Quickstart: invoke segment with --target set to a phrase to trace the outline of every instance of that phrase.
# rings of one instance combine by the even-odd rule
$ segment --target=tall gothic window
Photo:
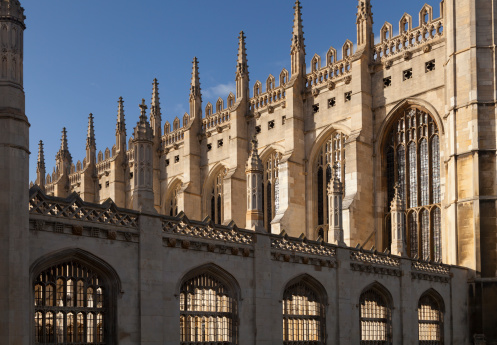
[[[275,216],[279,206],[279,179],[278,175],[280,154],[274,151],[265,161],[263,165],[264,166],[263,195],[263,203],[264,225],[268,232],[271,232],[271,222]]]
[[[177,216],[179,212],[178,211],[178,194],[180,189],[180,185],[179,185],[175,187],[170,196],[169,204],[168,207],[169,211],[166,213],[169,214],[171,216]]]
[[[325,317],[324,302],[319,293],[303,280],[299,280],[298,282],[291,285],[285,289],[282,303],[283,313],[283,341],[284,345],[318,345],[325,344]]]
[[[419,345],[439,345],[443,344],[443,316],[442,303],[439,298],[435,298],[432,294],[427,293],[420,298],[418,305],[418,318],[419,340]]]
[[[321,226],[328,224],[328,208],[327,187],[332,177],[332,170],[335,163],[337,163],[341,174],[339,176],[342,182],[345,183],[345,141],[346,137],[340,133],[333,133],[328,139],[321,148],[315,163],[316,164],[317,210],[317,223],[318,231],[323,228]],[[323,234],[327,232],[324,230]]]
[[[392,338],[391,313],[391,307],[388,298],[379,289],[372,287],[361,294],[360,301],[360,315],[361,337],[361,345],[387,345],[391,344]]]
[[[237,336],[237,299],[233,291],[217,277],[209,273],[203,273],[188,280],[182,284],[180,294],[180,329],[181,345],[192,344],[197,344],[208,345],[212,344],[233,345],[238,343]]]
[[[106,344],[106,312],[107,304],[105,290],[101,277],[89,268],[77,262],[69,262],[51,267],[38,275],[34,283],[34,301],[35,343],[43,344],[66,343],[91,344]]]
[[[223,202],[224,198],[223,193],[223,183],[225,175],[224,169],[215,178],[211,189],[210,202],[210,216],[213,222],[217,224],[222,224],[223,218],[223,207],[224,209]]]
[[[431,115],[420,109],[412,107],[404,111],[394,122],[387,138],[384,156],[386,164],[387,192],[385,223],[385,246],[389,248],[391,241],[391,229],[388,222],[391,202],[394,195],[394,185],[398,181],[400,195],[406,208],[406,231],[408,252],[411,257],[419,257],[425,260],[441,261],[441,218],[440,210],[441,204],[439,130]]]

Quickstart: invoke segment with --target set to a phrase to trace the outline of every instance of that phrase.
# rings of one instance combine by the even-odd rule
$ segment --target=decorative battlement
[[[410,51],[429,42],[435,41],[444,37],[443,24],[443,0],[440,6],[441,15],[438,19],[433,19],[433,10],[431,6],[425,4],[419,14],[419,27],[412,28],[413,20],[409,14],[404,14],[399,23],[399,35],[393,37],[393,25],[385,21],[385,23],[380,31],[380,43],[374,45],[373,60],[378,63],[398,55],[403,54],[405,59],[410,59]]]
[[[254,96],[249,100],[249,107],[251,112],[260,112],[266,110],[271,113],[273,109],[277,106],[281,105],[284,107],[285,103],[286,95],[285,87],[289,79],[289,75],[287,70],[284,68],[280,75],[279,84],[276,88],[275,82],[275,78],[273,76],[269,76],[266,82],[266,91],[262,93],[262,85],[260,81],[256,81],[254,86],[253,91]]]
[[[317,54],[315,54],[311,61],[311,72],[306,75],[306,86],[309,88],[313,88],[326,85],[327,84],[330,90],[334,88],[335,83],[350,74],[352,66],[351,62],[351,58],[353,54],[353,44],[351,41],[347,40],[342,49],[342,59],[337,61],[337,51],[332,46],[328,51],[326,57],[326,63],[324,67],[321,67],[321,57]]]
[[[12,19],[19,22],[24,26],[24,21],[26,18],[24,14],[24,9],[18,0],[0,0],[0,18],[7,18]]]
[[[336,256],[336,250],[334,245],[329,244],[322,242],[314,241],[310,241],[303,235],[299,238],[291,238],[283,232],[282,234],[278,235],[271,235],[271,248],[275,250],[284,251],[288,251],[294,253],[299,253],[315,255],[322,256],[332,257]]]

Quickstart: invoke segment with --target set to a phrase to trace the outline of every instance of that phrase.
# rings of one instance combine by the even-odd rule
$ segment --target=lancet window
[[[333,166],[336,163],[339,169],[339,177],[345,185],[345,142],[346,138],[344,134],[336,132],[330,136],[321,148],[316,161],[316,167],[317,207],[317,221],[318,228],[322,228],[322,225],[328,224],[328,208],[327,187],[332,177]]]
[[[318,345],[325,344],[325,313],[323,300],[320,295],[316,291],[303,281],[299,281],[285,289],[282,305],[283,311],[283,341],[284,345]]]
[[[391,308],[385,295],[377,289],[373,287],[362,293],[360,299],[360,315],[361,337],[361,345],[387,345],[391,344],[392,337],[391,314]]]
[[[223,202],[224,198],[223,193],[223,183],[225,175],[225,171],[221,171],[215,178],[211,189],[210,204],[210,216],[213,222],[217,224],[222,224],[223,218],[223,209],[224,207]]]
[[[178,196],[180,188],[180,186],[176,186],[172,192],[170,197],[167,214],[168,214],[171,216],[177,216],[179,212],[178,211]]]
[[[441,220],[440,205],[441,201],[439,128],[429,113],[423,110],[412,107],[401,113],[393,124],[387,139],[387,144],[385,148],[387,197],[385,223],[385,246],[389,247],[391,240],[391,231],[389,218],[390,204],[394,196],[394,186],[397,181],[400,187],[399,191],[406,209],[406,241],[408,252],[411,257],[419,257],[425,260],[441,261]]]
[[[441,303],[437,298],[429,294],[425,294],[420,299],[418,305],[418,318],[419,340],[419,345],[439,345],[443,344],[443,313]]]
[[[262,189],[263,191],[263,202],[264,224],[265,228],[269,233],[271,230],[271,222],[275,216],[279,206],[279,175],[278,177],[280,154],[274,151],[266,160],[263,165],[264,167],[264,176]]]
[[[182,284],[180,294],[180,329],[181,345],[192,344],[221,344],[226,345],[237,344],[237,300],[235,297],[234,292],[213,275],[207,273],[198,275]]]
[[[44,344],[67,343],[90,344],[106,344],[106,322],[105,318],[107,305],[105,288],[102,280],[97,274],[87,267],[77,262],[68,262],[47,269],[37,276],[34,283],[34,301],[35,343]]]

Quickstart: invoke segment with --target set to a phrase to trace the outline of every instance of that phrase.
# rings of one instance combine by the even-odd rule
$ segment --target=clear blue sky
[[[115,126],[118,97],[124,97],[128,137],[140,116],[138,105],[143,97],[150,104],[153,77],[159,79],[163,122],[182,116],[187,111],[192,58],[198,56],[204,106],[209,101],[213,104],[219,96],[225,99],[234,86],[238,33],[242,30],[246,32],[251,86],[257,80],[265,81],[269,74],[278,75],[284,67],[289,69],[289,54],[294,0],[215,0],[211,1],[199,0],[180,1],[162,0],[82,0],[21,0],[27,17],[26,23],[24,57],[24,84],[26,95],[26,110],[30,123],[30,180],[36,180],[37,143],[40,139],[44,141],[47,171],[51,173],[60,144],[61,129],[65,126],[68,131],[69,148],[75,163],[84,157],[88,113],[94,113],[97,149],[103,151],[115,143]],[[302,0],[307,62],[316,53],[323,56],[331,45],[340,51],[347,38],[356,44],[356,0]],[[412,15],[415,27],[418,23],[418,14],[426,0],[372,0],[376,35],[385,21],[389,21],[397,32],[399,19],[406,12]],[[434,17],[440,17],[440,1],[428,2],[434,9]]]

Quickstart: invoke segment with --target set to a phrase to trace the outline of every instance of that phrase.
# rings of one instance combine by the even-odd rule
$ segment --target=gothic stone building
[[[194,58],[190,94],[190,112],[171,124],[161,122],[158,82],[154,81],[150,114],[143,100],[132,135],[127,138],[123,100],[119,99],[115,145],[103,154],[96,151],[93,117],[89,117],[86,157],[75,164],[69,152],[65,128],[53,173],[47,175],[41,142],[35,186],[28,183],[29,128],[23,92],[23,50],[24,12],[18,0],[0,0],[0,187],[0,343],[5,345],[44,344],[267,344],[497,344],[496,109],[496,0],[445,0],[440,5],[441,16],[434,19],[432,6],[424,5],[415,19],[406,13],[399,21],[399,35],[388,21],[381,29],[379,43],[374,42],[370,0],[358,0],[357,38],[322,56],[306,57],[300,2],[296,1],[290,52],[291,68],[269,76],[265,83],[250,84],[244,33],[239,34],[235,95],[202,106],[198,61]]]

